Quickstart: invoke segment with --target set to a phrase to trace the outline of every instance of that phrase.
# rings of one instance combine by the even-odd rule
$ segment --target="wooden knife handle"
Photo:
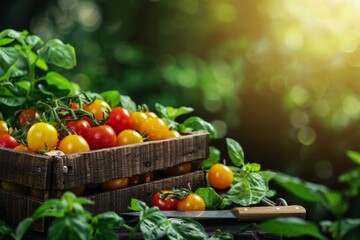
[[[236,216],[238,220],[243,221],[260,221],[265,220],[270,218],[281,217],[298,217],[305,218],[306,214],[306,210],[303,206],[297,205],[291,205],[289,206],[276,206],[242,207],[237,207],[232,209],[232,213]]]

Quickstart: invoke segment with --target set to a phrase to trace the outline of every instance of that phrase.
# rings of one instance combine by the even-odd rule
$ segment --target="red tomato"
[[[198,195],[194,193],[190,193],[187,197],[182,200],[178,201],[177,210],[182,211],[201,211],[205,210],[205,203],[203,199]]]
[[[91,126],[89,122],[85,120],[81,119],[80,120],[70,121],[66,123],[66,126],[71,133],[73,134],[82,135],[80,136],[85,136],[91,128]]]
[[[156,206],[159,207],[160,210],[177,210],[177,206],[178,202],[176,199],[165,199],[161,198],[161,196],[159,192],[156,192],[153,197],[151,203],[152,206]],[[169,192],[169,190],[162,190],[163,193]]]
[[[1,133],[0,136],[0,147],[10,148],[12,149],[18,146],[19,144],[17,140],[9,134],[5,133]]]
[[[33,123],[38,121],[40,118],[41,113],[40,112],[33,109],[25,109],[18,115],[17,119],[17,123],[20,128],[26,127],[25,126]]]
[[[114,130],[116,134],[118,134],[124,130],[133,128],[133,119],[132,119],[130,111],[125,108],[121,107],[116,107],[111,110],[111,111],[106,122],[107,125],[111,126]]]
[[[100,126],[94,127],[89,130],[87,136],[86,134],[85,138],[89,145],[91,150],[98,149],[113,147],[116,145],[116,134],[115,132],[110,126],[106,125],[102,125]]]

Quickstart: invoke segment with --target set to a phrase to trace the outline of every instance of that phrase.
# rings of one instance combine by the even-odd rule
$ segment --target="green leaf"
[[[16,239],[21,239],[24,235],[25,233],[32,224],[34,221],[34,219],[30,217],[26,218],[20,222],[16,229]]]
[[[43,42],[41,38],[35,35],[30,35],[26,37],[25,40],[27,43],[28,44],[32,46],[36,46],[38,43],[43,44]]]
[[[255,172],[248,172],[250,173],[241,174],[239,178],[237,183],[230,188],[226,196],[228,198],[234,203],[239,204],[243,206],[247,206],[259,203],[263,197],[265,197],[268,190],[268,182],[266,178],[259,174]]]
[[[166,106],[161,105],[163,104],[157,103],[155,105],[156,110],[160,117],[161,118],[168,120],[173,121],[173,120],[170,116],[165,107]]]
[[[90,239],[92,227],[88,222],[87,218],[80,214],[71,214],[66,216],[62,218],[58,218],[53,221],[48,230],[48,239],[53,240],[70,239],[85,240]]]
[[[16,107],[20,106],[27,101],[26,97],[18,97],[8,96],[10,97],[4,96],[0,96],[0,103],[1,103],[7,106],[12,107]]]
[[[215,129],[212,125],[201,118],[199,117],[190,117],[183,122],[183,126],[187,128],[191,129],[194,131],[204,131],[209,133],[211,138],[216,138],[217,134]]]
[[[259,224],[260,228],[265,231],[271,233],[288,237],[293,237],[310,236],[322,240],[328,240],[319,230],[316,224],[299,218],[287,217],[289,218],[278,218],[265,222]]]
[[[72,84],[64,77],[58,73],[56,72],[48,72],[46,75],[46,81],[48,85],[55,87],[60,90],[62,90],[67,93],[65,95],[64,93],[58,94],[61,92],[56,92],[52,91],[52,92],[54,95],[55,96],[59,96],[68,95],[73,96],[75,93],[75,91]]]
[[[244,153],[242,148],[238,142],[233,139],[229,138],[226,138],[226,139],[228,154],[231,160],[234,165],[239,167],[243,165],[244,165]]]
[[[139,212],[148,208],[148,206],[143,202],[137,199],[133,198],[132,197],[130,204],[130,209],[133,211]]]
[[[147,207],[141,211],[140,218],[140,228],[143,235],[145,239],[160,239],[165,236],[165,229],[168,224],[168,221],[166,216],[160,211],[158,207],[154,207],[150,208]]]
[[[15,40],[11,38],[3,38],[1,39],[0,40],[0,46],[3,46],[13,42]]]
[[[186,240],[190,239],[194,240],[199,239],[199,240],[208,239],[208,235],[206,234],[205,230],[202,225],[195,221],[191,219],[172,218],[170,219],[169,220],[169,225],[166,231],[166,233],[167,237],[171,240]]]
[[[360,153],[358,152],[349,150],[348,152],[347,150],[347,156],[354,162],[359,165],[360,165]]]
[[[136,103],[128,96],[122,95],[120,96],[121,98],[121,106],[127,109],[132,112],[135,112],[137,109]]]
[[[116,232],[115,234],[114,228],[121,227],[125,224],[125,222],[123,218],[122,218],[114,212],[105,212],[97,215],[93,218],[94,228],[94,239],[103,240],[110,240],[114,239],[114,240],[118,239],[118,236]]]
[[[119,92],[120,91],[114,90],[110,90],[100,93],[100,94],[105,100],[105,101],[109,103],[110,107],[112,108],[119,105],[121,101],[121,96]]]
[[[15,238],[14,230],[9,227],[4,221],[0,220],[0,239],[4,239],[7,236],[13,236],[14,240]]]
[[[47,199],[43,204],[38,207],[34,213],[33,212],[32,218],[36,220],[40,218],[47,217],[54,217],[59,218],[64,216],[64,211],[65,207],[59,199]]]
[[[70,69],[76,66],[76,60],[75,51],[73,47],[71,45],[67,44],[66,45],[61,41],[57,39],[52,39],[47,42],[44,46],[37,51],[38,55],[42,58],[43,58],[45,62],[56,65],[56,66],[61,67],[66,69]]]
[[[5,75],[12,65],[14,65],[20,54],[15,48],[11,47],[0,47],[0,77],[4,75]]]
[[[248,170],[252,172],[257,172],[261,170],[261,165],[257,163],[248,163],[245,165]]]
[[[219,162],[220,162],[220,158],[221,154],[220,150],[212,146],[210,146],[209,151],[209,158],[205,160],[202,162],[202,166],[207,169],[211,167],[213,165]]]
[[[210,187],[205,187],[207,188],[199,188],[194,192],[203,198],[204,201],[206,206],[206,209],[216,209],[221,202],[222,202],[222,198],[219,195],[214,189]]]
[[[356,168],[344,173],[338,177],[338,181],[343,183],[347,183],[350,187],[350,188],[346,190],[348,195],[354,197],[358,195],[360,187],[360,168]]]
[[[168,106],[167,105],[166,110],[168,113],[168,114],[172,120],[176,120],[179,116],[184,115],[190,113],[194,111],[194,109],[190,107],[186,107],[184,106],[177,108],[175,108]]]
[[[334,239],[344,239],[345,235],[352,231],[360,226],[360,219],[358,218],[356,219],[347,218],[332,222],[327,220],[320,223],[323,229],[323,231],[330,232],[332,235]]]
[[[22,32],[19,32],[12,29],[6,29],[1,32],[0,33],[0,39],[5,37],[9,37],[14,39],[21,38],[22,38]]]
[[[233,235],[231,233],[227,232],[221,232],[219,229],[217,230],[213,233],[209,239],[210,240],[230,240],[234,239]]]

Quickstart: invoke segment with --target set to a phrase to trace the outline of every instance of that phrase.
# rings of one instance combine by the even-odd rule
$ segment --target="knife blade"
[[[270,218],[281,217],[298,217],[305,218],[306,214],[306,210],[303,206],[297,205],[291,205],[289,206],[265,206],[243,207],[236,207],[230,210],[217,210],[195,211],[161,211],[165,216],[170,217],[187,218],[191,218],[200,220],[207,219],[236,219],[240,221],[262,221]],[[139,216],[139,212],[128,212],[120,214],[126,216]]]

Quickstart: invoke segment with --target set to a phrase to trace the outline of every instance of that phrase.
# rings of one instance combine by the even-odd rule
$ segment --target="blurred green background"
[[[14,0],[3,2],[0,12],[0,29],[11,28],[18,30],[28,29],[44,39],[59,38],[76,48],[78,66],[74,69],[63,74],[86,90],[99,92],[115,88],[125,95],[129,95],[137,104],[146,103],[153,109],[156,102],[176,107],[187,106],[195,108],[195,114],[214,124],[220,136],[211,143],[226,155],[225,136],[237,139],[244,149],[246,161],[261,163],[263,168],[282,171],[304,179],[336,188],[342,188],[335,182],[338,175],[354,166],[345,154],[348,149],[359,151],[360,78],[360,32],[359,19],[360,1],[348,0],[306,0],[298,1],[276,0],[218,0],[125,0],[121,1],[99,0],[45,0],[31,1]]]

